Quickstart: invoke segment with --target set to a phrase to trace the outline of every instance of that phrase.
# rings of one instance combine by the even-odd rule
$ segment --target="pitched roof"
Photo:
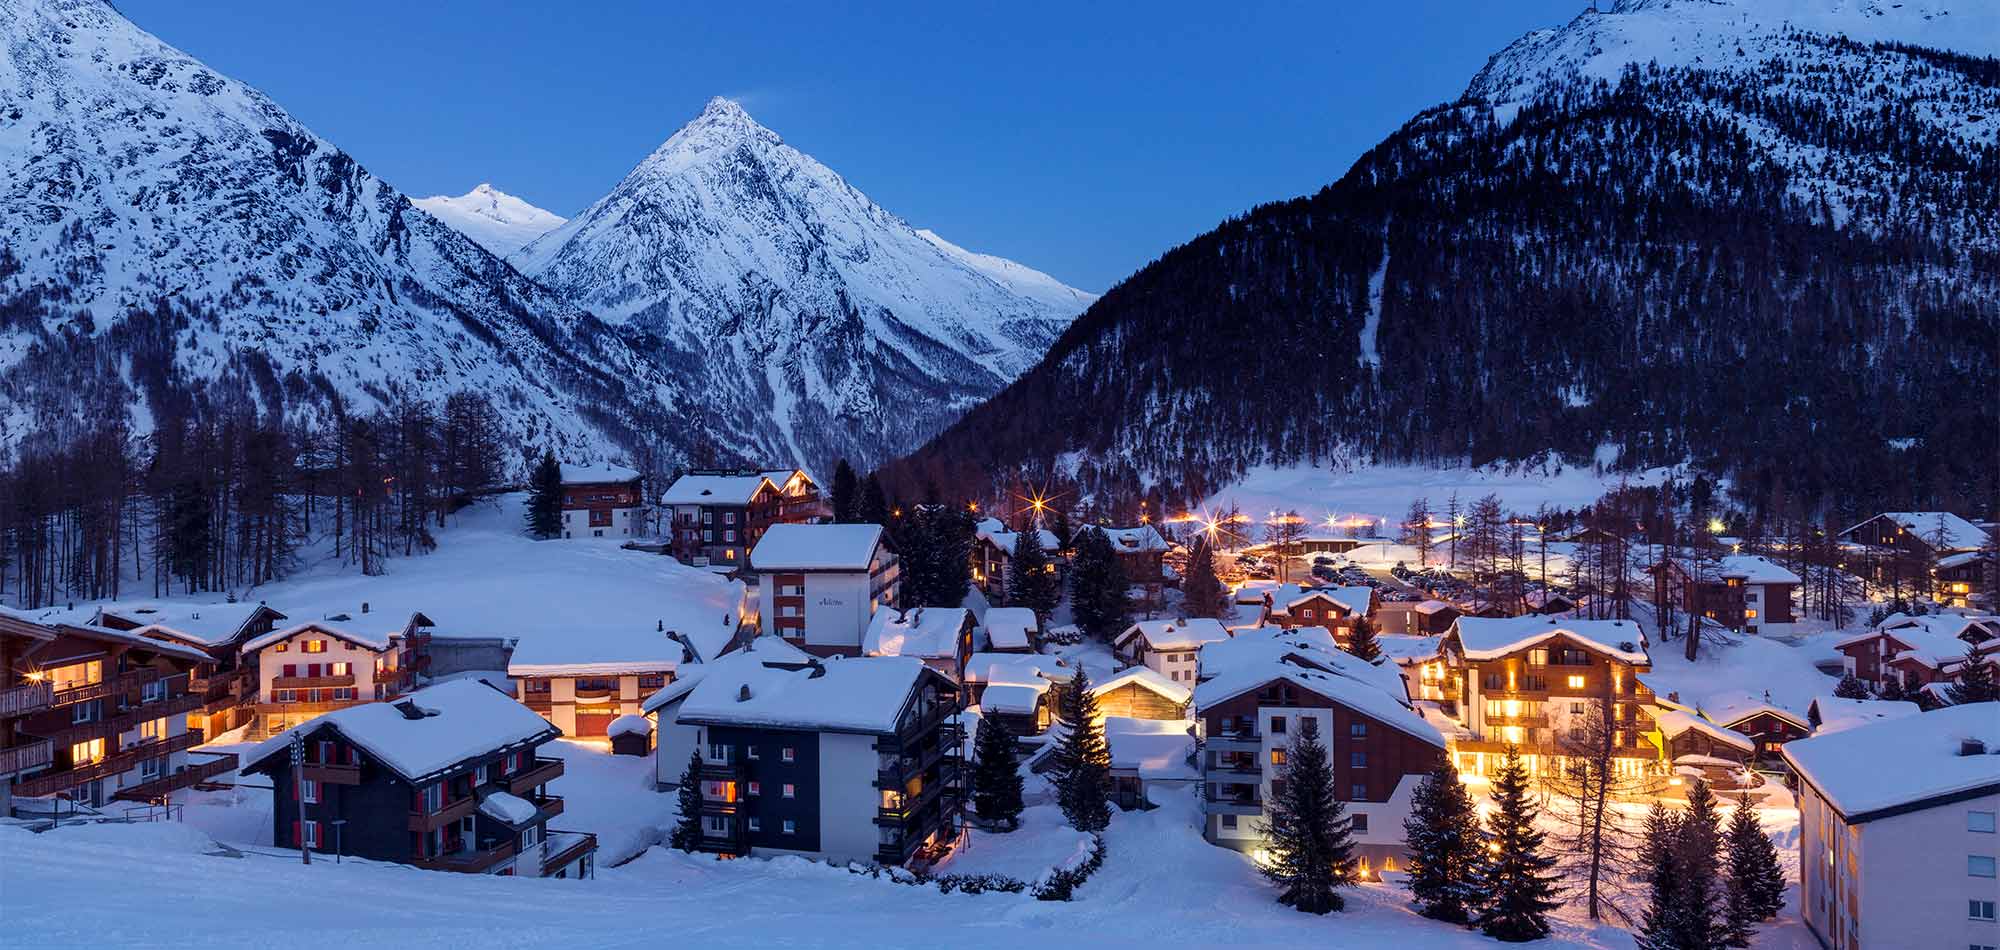
[[[1220,621],[1212,618],[1189,618],[1176,620],[1144,620],[1133,623],[1115,639],[1114,644],[1121,646],[1135,637],[1143,638],[1151,650],[1183,650],[1199,648],[1203,644],[1227,640],[1231,635]]]
[[[293,728],[304,735],[330,727],[407,781],[419,781],[465,760],[522,743],[538,744],[561,734],[559,729],[512,697],[477,679],[447,681],[415,691],[394,702],[370,702],[329,712]],[[246,772],[274,756],[287,755],[291,731],[264,740],[246,758]],[[422,713],[414,719],[405,712],[406,707]]]
[[[1466,658],[1473,660],[1497,659],[1563,634],[1591,649],[1628,663],[1645,664],[1650,662],[1643,643],[1643,632],[1635,621],[1589,620],[1532,615],[1497,618],[1458,617],[1452,629]]]
[[[301,634],[317,631],[374,652],[385,652],[391,647],[393,636],[388,634],[366,634],[318,621],[311,621],[268,632],[245,642],[240,649],[245,653],[252,653]]]
[[[723,675],[739,664],[762,664],[767,662],[805,664],[812,659],[809,654],[778,637],[760,636],[751,640],[738,650],[721,656],[676,668],[674,679],[642,702],[642,711],[651,713],[676,700],[684,698],[711,673],[720,670]]]
[[[1840,533],[1845,535],[1879,518],[1886,518],[1916,536],[1926,544],[1930,544],[1939,527],[1940,517],[1944,522],[1945,543],[1943,547],[1947,550],[1979,548],[1986,543],[1988,536],[1984,530],[1966,519],[1950,512],[1920,511],[1916,512],[1885,512],[1865,520]]]
[[[879,656],[823,660],[811,666],[791,663],[775,666],[766,664],[760,656],[735,662],[716,661],[686,697],[679,713],[679,721],[877,734],[894,733],[899,716],[913,694],[928,677],[943,677],[912,656]]]
[[[1015,550],[1021,533],[1011,530],[997,518],[986,518],[978,522],[975,529],[977,537],[992,544],[1006,555],[1011,556]],[[1053,531],[1043,528],[1036,531],[1036,536],[1044,551],[1053,552],[1061,546]]]
[[[751,552],[750,565],[758,571],[789,570],[867,570],[882,539],[882,526],[870,524],[810,524],[780,523],[769,527]]]
[[[1427,615],[1434,614],[1446,610],[1457,610],[1456,606],[1444,601],[1432,599],[1421,602],[1413,608],[1416,612]]]
[[[1920,714],[1922,710],[1915,702],[1873,699],[1852,700],[1827,694],[1814,697],[1808,707],[1809,717],[1816,716],[1820,724],[1814,728],[1814,735],[1827,735],[1885,720],[1912,717]]]
[[[980,683],[1022,685],[1046,684],[1050,682],[1069,682],[1074,679],[1076,670],[1062,659],[1044,654],[974,653],[968,659],[963,677],[967,683]]]
[[[593,484],[626,483],[638,480],[641,476],[639,472],[633,469],[608,463],[588,464],[589,465],[564,463],[560,465],[562,482],[567,485],[576,484]]]
[[[1143,666],[1133,666],[1112,676],[1101,683],[1093,684],[1089,692],[1093,695],[1101,695],[1129,685],[1135,685],[1148,690],[1178,705],[1184,705],[1192,699],[1193,692],[1182,684],[1171,680],[1161,673]]]
[[[53,625],[59,640],[62,636],[75,635],[87,640],[113,641],[148,650],[159,654],[197,662],[205,662],[213,659],[208,653],[194,646],[148,637],[136,631],[121,631],[95,625],[63,622]]]
[[[686,504],[747,505],[763,485],[772,483],[770,478],[763,474],[691,474],[680,475],[662,494],[660,503],[668,505]]]
[[[1979,789],[2000,790],[2000,705],[1984,703],[1948,707],[1912,716],[1880,721],[1788,743],[1781,748],[1784,758],[1852,824],[1872,819],[1885,809],[1921,805],[1928,800]],[[1962,741],[1972,739],[1984,742],[1985,754],[1960,755]]]
[[[1357,585],[1305,590],[1284,603],[1288,613],[1294,606],[1316,597],[1324,597],[1343,607],[1350,616],[1367,616],[1373,603],[1374,588]]]
[[[261,612],[271,610],[262,603],[239,603],[201,604],[161,603],[106,604],[99,609],[99,618],[113,617],[132,626],[142,634],[164,636],[197,646],[210,647],[227,645],[243,632],[245,625]],[[271,611],[280,620],[285,614]]]
[[[1114,552],[1122,554],[1165,552],[1169,546],[1163,537],[1150,525],[1143,524],[1130,527],[1087,525],[1077,529],[1077,534],[1087,531],[1100,531],[1107,537]]]
[[[1201,773],[1189,761],[1193,745],[1191,730],[1194,724],[1191,720],[1158,720],[1121,717],[1106,717],[1102,727],[1113,769],[1137,771],[1141,779],[1198,781]]]
[[[1669,709],[1656,713],[1655,722],[1665,736],[1671,739],[1691,730],[1699,732],[1714,739],[1747,752],[1754,752],[1756,747],[1752,740],[1738,732],[1715,724],[1689,713],[1678,710]]]
[[[1281,678],[1439,747],[1445,745],[1442,733],[1411,706],[1402,675],[1393,664],[1373,664],[1332,647],[1332,637],[1323,628],[1289,631],[1267,628],[1243,633],[1229,641],[1204,646],[1200,655],[1200,679],[1192,700],[1199,711]]]
[[[875,611],[862,640],[862,653],[872,656],[908,656],[922,658],[957,658],[960,636],[969,621],[970,613],[966,608],[916,607],[905,610],[885,607]]]
[[[1704,705],[1700,711],[1711,720],[1725,727],[1730,727],[1761,714],[1767,714],[1787,722],[1803,730],[1810,730],[1810,723],[1805,717],[1768,702],[1747,698]]]
[[[1038,629],[1038,620],[1033,609],[1017,607],[996,607],[988,610],[984,618],[983,624],[992,647],[996,649],[1027,649],[1031,644],[1031,634]]]
[[[1757,555],[1728,555],[1721,558],[1716,572],[1719,577],[1742,577],[1747,584],[1800,584],[1799,576],[1765,557]]]

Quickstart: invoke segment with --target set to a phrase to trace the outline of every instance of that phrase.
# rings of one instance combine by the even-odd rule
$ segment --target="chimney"
[[[1984,755],[1987,750],[1985,742],[1977,738],[1965,738],[1960,741],[1958,755],[1962,757]]]
[[[361,613],[366,614],[370,611],[370,606],[368,602],[361,602]]]
[[[752,697],[752,693],[749,685],[747,683],[740,685],[737,700],[739,702],[744,702],[749,701]]]

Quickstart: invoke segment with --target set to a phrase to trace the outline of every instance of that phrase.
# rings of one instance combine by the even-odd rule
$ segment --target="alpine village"
[[[0,947],[219,946],[396,937],[443,946],[622,945],[652,936],[790,946],[920,946],[946,927],[992,943],[1051,928],[1107,946],[1995,949],[2000,941],[2000,12],[1972,0],[1599,0],[1494,52],[1455,100],[1421,110],[1313,195],[1247,209],[1095,293],[915,228],[721,97],[573,218],[483,185],[463,197],[409,198],[256,90],[146,31],[105,0],[0,0],[0,846]],[[173,39],[223,50],[192,18]]]

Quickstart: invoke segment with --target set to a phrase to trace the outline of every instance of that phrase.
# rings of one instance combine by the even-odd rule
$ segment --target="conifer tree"
[[[1675,864],[1679,833],[1679,818],[1656,799],[1648,814],[1639,859],[1641,879],[1648,887],[1648,900],[1635,941],[1641,950],[1676,950],[1676,900],[1677,876]]]
[[[1879,698],[1889,701],[1911,701],[1913,698],[1901,676],[1889,673],[1879,693]]]
[[[1009,561],[1006,594],[1011,604],[1033,610],[1039,622],[1045,622],[1060,601],[1060,578],[1054,569],[1053,562],[1042,544],[1039,528],[1031,525],[1018,533],[1015,548]]]
[[[1269,807],[1269,860],[1260,865],[1260,872],[1280,888],[1279,902],[1307,913],[1320,914],[1341,910],[1345,904],[1338,888],[1352,886],[1356,880],[1351,824],[1334,790],[1334,775],[1327,748],[1320,740],[1317,719],[1302,717],[1273,779],[1274,792]]]
[[[1362,617],[1357,619],[1349,638],[1349,642],[1346,652],[1371,663],[1375,662],[1382,654],[1374,625],[1368,618]]]
[[[1974,651],[1967,655],[1961,668],[1959,680],[1948,688],[1949,697],[1953,705],[2000,701],[2000,683],[1996,683],[1993,667],[1987,658],[1981,657]]]
[[[1870,698],[1870,693],[1866,685],[1852,673],[1847,673],[1842,676],[1835,686],[1834,695],[1839,698],[1854,700]]]
[[[1107,535],[1100,529],[1085,529],[1078,532],[1070,580],[1072,613],[1077,624],[1087,635],[1108,641],[1129,625],[1126,591],[1127,583]]]
[[[1730,945],[1728,927],[1724,918],[1726,890],[1720,866],[1721,821],[1717,800],[1707,782],[1697,777],[1688,793],[1688,806],[1678,823],[1673,859],[1675,884],[1672,902],[1672,933],[1676,950],[1719,950]]]
[[[1005,725],[989,717],[981,717],[975,736],[973,783],[973,802],[975,814],[982,820],[1010,831],[1018,827],[1020,815],[1023,809],[1023,781],[1018,768],[1015,738]]]
[[[846,524],[859,522],[860,512],[860,486],[853,470],[846,459],[842,457],[837,464],[830,489],[832,513],[835,523]]]
[[[1415,789],[1405,827],[1408,853],[1406,869],[1414,904],[1423,916],[1459,924],[1469,923],[1481,900],[1480,878],[1482,834],[1474,804],[1450,761],[1444,759]]]
[[[880,482],[875,473],[870,473],[861,482],[856,514],[858,523],[883,525],[887,527],[891,525],[891,508],[886,499]]]
[[[1095,700],[1091,694],[1087,673],[1079,667],[1071,684],[1064,688],[1058,707],[1058,721],[1063,731],[1053,756],[1052,775],[1060,808],[1071,825],[1081,831],[1092,832],[1103,830],[1109,824],[1110,758]]]
[[[1187,616],[1199,618],[1221,618],[1228,614],[1230,594],[1215,570],[1213,547],[1205,536],[1197,535],[1187,566],[1187,572],[1183,584],[1184,601],[1183,606]]]
[[[1530,792],[1530,777],[1520,758],[1517,746],[1509,746],[1501,767],[1493,778],[1491,797],[1495,807],[1487,822],[1491,851],[1486,860],[1483,875],[1489,899],[1476,920],[1484,934],[1506,942],[1520,942],[1538,939],[1551,933],[1545,915],[1556,906],[1556,881],[1551,871],[1556,859],[1543,853],[1544,834],[1534,827],[1540,808]]]
[[[1776,850],[1762,826],[1758,815],[1746,797],[1737,803],[1725,835],[1728,869],[1728,916],[1733,946],[1746,946],[1755,923],[1771,919],[1783,908],[1785,881]]]
[[[698,851],[701,840],[701,820],[702,798],[700,787],[701,757],[698,750],[691,752],[689,762],[681,777],[677,800],[679,818],[670,836],[670,846],[676,849],[689,852]]]
[[[546,450],[531,476],[526,512],[528,532],[540,540],[558,537],[562,532],[562,482],[561,467],[552,450]]]

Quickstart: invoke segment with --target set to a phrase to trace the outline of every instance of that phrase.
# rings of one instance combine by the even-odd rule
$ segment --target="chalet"
[[[1030,653],[1036,649],[1040,640],[1039,618],[1032,609],[1017,607],[994,607],[987,610],[981,624],[987,643],[987,649],[996,652]]]
[[[1698,712],[1708,721],[1750,739],[1755,746],[1751,764],[1769,764],[1779,761],[1779,748],[1784,744],[1810,735],[1812,730],[1808,719],[1771,703],[1767,697],[1763,700],[1744,699],[1739,701],[1705,704]]]
[[[1339,587],[1302,590],[1295,594],[1287,592],[1284,603],[1273,602],[1270,621],[1286,627],[1321,626],[1330,629],[1343,640],[1350,634],[1359,621],[1369,618],[1373,610],[1373,588],[1362,586]]]
[[[1798,575],[1764,557],[1753,555],[1728,555],[1697,567],[1692,575],[1686,565],[1668,558],[1649,569],[1658,585],[1667,585],[1661,593],[1677,589],[1683,610],[1702,615],[1728,629],[1755,634],[1778,635],[1790,634],[1796,621],[1791,601],[1800,582]]]
[[[1043,735],[1054,718],[1063,693],[1074,681],[1075,669],[1059,658],[1038,654],[978,653],[968,659],[964,683],[969,701],[978,707],[981,716],[1004,724],[1012,734],[1023,739]]]
[[[1981,593],[1986,579],[1982,563],[1991,536],[1988,530],[1951,512],[1920,511],[1880,513],[1840,533],[1839,537],[1868,555],[1860,563],[1861,571],[1877,582],[1913,585],[1925,589],[1938,600],[1961,606],[1969,605],[1973,595]],[[1929,584],[1918,582],[1928,575]]]
[[[772,525],[809,523],[821,519],[825,513],[817,483],[801,470],[694,470],[681,475],[662,493],[661,504],[668,510],[672,526],[671,546],[675,556],[690,564],[736,566],[743,565],[765,531]]]
[[[1415,636],[1443,636],[1461,614],[1455,605],[1441,600],[1431,599],[1422,601],[1399,601],[1383,602],[1376,607],[1375,616],[1378,632]]]
[[[1197,652],[1205,644],[1229,639],[1230,633],[1218,620],[1207,618],[1189,618],[1176,620],[1146,620],[1135,622],[1112,641],[1114,653],[1127,663],[1144,666],[1166,676],[1170,681],[1187,684],[1195,682],[1198,667]]]
[[[1145,588],[1149,596],[1156,596],[1164,584],[1163,557],[1170,545],[1149,523],[1131,527],[1119,527],[1086,525],[1076,530],[1077,537],[1088,531],[1101,532],[1108,540],[1124,577],[1129,584]]]
[[[729,855],[796,855],[839,861],[871,861],[888,865],[931,862],[958,834],[957,818],[963,798],[958,684],[912,657],[855,657],[821,660],[776,637],[759,637],[738,652],[699,667],[646,702],[658,722],[657,778],[661,787],[678,786],[694,752],[700,755],[702,850]]]
[[[138,632],[141,636],[200,649],[212,659],[197,666],[190,680],[190,692],[203,696],[203,709],[190,714],[190,724],[211,737],[252,723],[255,717],[259,683],[254,659],[241,655],[242,644],[271,631],[287,616],[261,603],[221,603],[197,605],[137,604],[111,604],[99,607],[89,623],[103,628]]]
[[[311,621],[262,634],[242,643],[239,654],[254,663],[257,688],[253,734],[260,737],[275,734],[321,714],[359,704],[396,698],[414,687],[433,622],[421,613],[411,613],[400,628],[390,633],[361,632],[353,614],[338,613],[338,621]]]
[[[877,610],[895,604],[901,576],[899,560],[888,548],[881,526],[864,524],[772,524],[750,553],[749,563],[757,584],[760,633],[780,637],[817,656],[860,656],[865,635]]]
[[[863,637],[861,654],[865,656],[900,656],[913,657],[957,682],[962,680],[964,665],[973,652],[975,623],[971,612],[965,608],[919,607],[904,609],[885,607],[875,612]]]
[[[972,553],[973,582],[992,599],[1005,599],[1010,566],[1022,533],[1012,530],[997,518],[988,518],[977,522]],[[1053,531],[1037,527],[1035,531],[1037,540],[1050,559],[1049,570],[1055,571],[1060,543]]]
[[[1110,715],[1103,721],[1103,732],[1109,757],[1113,800],[1120,808],[1129,810],[1153,807],[1162,796],[1200,786],[1202,774],[1195,764],[1195,722],[1183,719],[1130,718]]]
[[[268,739],[247,755],[245,770],[271,779],[274,844],[328,854],[342,854],[442,871],[562,878],[591,878],[595,847],[594,835],[548,829],[549,821],[564,812],[563,799],[548,793],[549,784],[564,774],[562,759],[537,757],[539,748],[558,734],[551,724],[498,689],[477,680],[459,680],[427,687],[388,702],[362,704],[333,711],[296,726],[293,734]],[[292,762],[295,740],[302,761]]]
[[[1522,603],[1530,613],[1545,615],[1565,614],[1577,609],[1578,604],[1574,599],[1560,592],[1543,589],[1535,589],[1522,594]]]
[[[1644,635],[1632,621],[1563,619],[1532,616],[1494,619],[1461,617],[1440,641],[1438,659],[1419,668],[1420,697],[1434,701],[1468,733],[1453,749],[1460,770],[1482,776],[1495,766],[1509,745],[1518,746],[1529,769],[1539,775],[1560,764],[1559,742],[1595,704],[1614,731],[1614,756],[1623,768],[1638,771],[1653,769],[1662,749],[1646,736],[1653,731],[1653,693],[1639,677],[1650,670]]]
[[[1165,720],[1180,720],[1185,718],[1192,698],[1192,683],[1176,683],[1155,670],[1140,665],[1120,672],[1100,683],[1092,684],[1090,690],[1101,715],[1134,719]]]
[[[641,476],[637,471],[617,465],[586,465],[562,464],[561,469],[561,510],[563,538],[630,538],[645,533]]]
[[[589,612],[580,612],[547,629],[530,630],[513,639],[505,666],[520,702],[539,713],[570,737],[603,737],[617,717],[639,715],[644,699],[669,683],[684,666],[710,661],[734,647],[746,622],[747,610],[740,601],[735,608],[679,629],[666,628],[663,621],[636,624],[599,620]]]
[[[188,690],[192,671],[210,658],[197,649],[103,627],[64,623],[42,624],[13,612],[0,612],[0,651],[7,663],[0,670],[0,814],[39,814],[106,805],[115,800],[150,802],[235,768],[235,756],[191,757],[189,750],[203,742],[203,732],[187,728],[188,713],[201,709],[204,697]]]
[[[1749,737],[1714,723],[1696,714],[1672,709],[1655,711],[1654,718],[1660,737],[1662,754],[1678,775],[1701,775],[1724,788],[1733,783],[1730,777],[1744,770],[1756,755],[1757,743]]]
[[[1333,764],[1336,796],[1347,805],[1364,877],[1395,869],[1405,856],[1403,825],[1416,784],[1446,755],[1446,737],[1413,708],[1399,675],[1392,666],[1376,666],[1330,647],[1330,636],[1301,638],[1288,631],[1251,632],[1201,648],[1201,679],[1193,695],[1205,838],[1213,844],[1252,853],[1267,844],[1268,807],[1279,772],[1301,720],[1313,718]]]
[[[1899,614],[1889,617],[1869,631],[1837,641],[1833,648],[1843,656],[1843,671],[1879,689],[1895,678],[1907,688],[1916,688],[1940,682],[1956,682],[1967,657],[1989,658],[2000,654],[2000,616],[1939,614],[1915,617]]]
[[[1884,721],[1792,742],[1781,751],[1797,780],[1799,916],[1822,947],[1982,947],[1995,945],[1997,888],[1995,883],[1996,817],[2000,810],[2000,720],[1988,703],[1941,709],[1915,717]]]
[[[1953,553],[1937,559],[1933,569],[1938,599],[1955,607],[1965,608],[1975,603],[1987,603],[1992,592],[1988,585],[1996,570],[1996,558],[1990,551],[1982,550]]]

